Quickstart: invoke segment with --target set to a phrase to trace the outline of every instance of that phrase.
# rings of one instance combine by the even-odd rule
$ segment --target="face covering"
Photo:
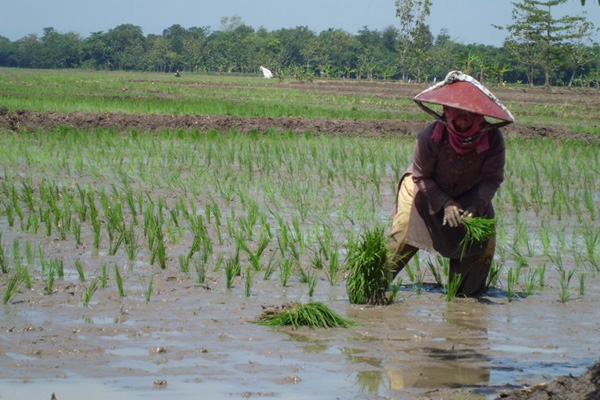
[[[453,149],[460,154],[465,154],[475,150],[478,154],[489,149],[489,138],[487,132],[479,132],[485,122],[484,116],[476,114],[473,119],[473,123],[470,129],[464,132],[459,132],[454,126],[454,119],[463,111],[453,108],[444,106],[444,113],[446,124],[442,122],[438,122],[433,133],[432,139],[436,144],[440,143],[443,136],[444,129],[448,130],[449,141]]]

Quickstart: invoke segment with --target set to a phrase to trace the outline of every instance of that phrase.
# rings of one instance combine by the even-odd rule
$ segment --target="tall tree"
[[[400,31],[399,62],[403,80],[406,80],[410,64],[410,60],[413,55],[420,59],[416,64],[420,67],[423,63],[423,58],[426,54],[426,50],[424,46],[428,45],[424,37],[423,25],[426,17],[430,15],[431,0],[395,0],[396,11],[396,15],[400,20]]]
[[[81,46],[82,40],[78,33],[71,32],[64,34],[58,32],[52,27],[44,28],[44,34],[40,42],[40,52],[38,55],[40,65],[45,68],[70,68],[79,67],[82,54]]]
[[[564,47],[565,57],[564,55],[565,69],[570,69],[571,71],[568,82],[568,87],[572,86],[578,71],[583,70],[584,67],[592,62],[593,55],[589,48],[593,47],[596,44],[592,38],[592,34],[595,28],[593,23],[586,21],[580,21],[572,26],[573,31],[574,29],[573,39],[566,43]]]
[[[1,36],[0,37],[0,65],[5,66],[10,66],[10,60],[9,62],[11,51],[12,53],[12,43],[8,38]]]
[[[518,62],[525,62],[529,84],[533,86],[536,67],[541,66],[544,72],[544,85],[548,88],[550,87],[554,58],[559,53],[561,45],[567,41],[582,36],[574,27],[583,22],[586,18],[579,16],[565,16],[558,18],[553,17],[551,8],[565,3],[568,0],[550,0],[546,1],[532,0],[522,0],[522,3],[513,3],[515,7],[512,14],[512,24],[503,27],[511,34],[505,44],[512,52]]]
[[[130,24],[122,24],[108,31],[103,39],[108,47],[112,67],[118,69],[132,70],[139,69],[143,69],[143,63],[142,61],[146,51],[145,44],[145,38],[141,27]]]

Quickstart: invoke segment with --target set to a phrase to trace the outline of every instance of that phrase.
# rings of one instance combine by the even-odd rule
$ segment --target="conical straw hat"
[[[451,71],[444,80],[437,84],[432,86],[415,96],[414,101],[427,112],[439,118],[442,117],[423,103],[429,103],[442,105],[464,110],[503,121],[503,122],[492,125],[501,126],[514,122],[514,117],[506,107],[484,86],[472,77],[459,71]]]

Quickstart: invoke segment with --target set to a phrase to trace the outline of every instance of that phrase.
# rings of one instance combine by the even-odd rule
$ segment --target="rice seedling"
[[[2,231],[0,231],[0,269],[2,273],[7,274],[8,272],[9,265],[8,261],[4,247],[4,244],[2,240]]]
[[[288,281],[292,274],[293,268],[294,263],[292,259],[285,258],[281,260],[279,275],[279,279],[282,287],[287,287],[288,285]]]
[[[30,214],[28,217],[27,226],[27,230],[37,235],[38,234],[39,226],[39,222],[38,218],[36,214]]]
[[[19,288],[21,282],[21,274],[17,271],[9,278],[7,284],[5,294],[3,300],[3,304],[8,304],[14,297],[20,289]]]
[[[541,223],[541,232],[540,230],[542,249],[543,247],[543,253],[546,257],[550,255],[550,243],[551,245],[550,236],[550,232],[548,219],[544,218]]]
[[[595,269],[600,271],[600,229],[590,225],[585,225],[583,235],[583,240],[585,245],[586,255],[589,262]]]
[[[311,263],[313,268],[317,270],[323,270],[324,266],[324,264],[322,256],[320,251],[316,251],[312,257],[311,258]]]
[[[330,285],[334,285],[337,283],[340,270],[339,253],[337,248],[332,248],[329,254],[329,262],[327,271],[327,275]]]
[[[314,271],[309,271],[308,273],[307,271],[307,277],[308,291],[308,295],[311,299],[313,297],[315,289],[319,279],[317,275]]]
[[[400,276],[395,282],[391,284],[391,288],[389,296],[389,303],[391,304],[395,303],[401,288],[402,283],[402,279]]]
[[[103,289],[107,288],[108,282],[108,264],[104,262],[103,264],[102,262],[101,269],[100,278],[101,286]]]
[[[76,260],[75,263],[76,270],[77,270],[80,282],[86,282],[86,280],[82,262],[80,261],[82,260]]]
[[[584,273],[580,273],[579,280],[579,295],[582,296],[585,294],[585,288],[586,274]]]
[[[499,263],[495,261],[492,261],[489,272],[486,285],[486,291],[490,289],[498,286],[500,282],[500,275],[502,268],[502,264]]]
[[[93,279],[90,283],[88,287],[83,294],[83,305],[84,307],[88,307],[91,300],[98,287],[98,281],[97,279]]]
[[[140,279],[143,287],[144,289],[144,294],[146,305],[150,302],[152,294],[153,294],[154,282],[155,275],[153,272],[150,279],[150,281],[147,285],[144,278],[140,274]]]
[[[245,297],[250,297],[253,283],[253,272],[251,267],[247,265],[245,273]]]
[[[91,221],[92,221],[93,234],[94,236],[93,245],[95,249],[99,249],[101,242],[101,232],[102,222],[96,217],[97,218],[92,217]]]
[[[35,203],[34,194],[33,181],[25,179],[21,182],[22,186],[21,197],[25,203],[27,207],[30,212],[35,212]]]
[[[349,246],[346,267],[348,274],[346,287],[350,303],[357,304],[383,305],[389,303],[389,299],[385,293],[392,279],[390,265],[388,264],[389,252],[387,244],[387,238],[382,228],[375,228],[364,232],[359,242]]]
[[[538,274],[538,270],[529,270],[525,277],[525,287],[524,291],[527,297],[533,295],[537,287],[539,280]]]
[[[44,227],[45,225],[46,231],[46,236],[48,236],[48,237],[52,235],[52,222],[50,216],[50,210],[47,210],[43,215]]]
[[[179,258],[179,264],[181,272],[186,273],[184,274],[189,274],[190,270],[189,266],[190,262],[190,257],[186,255],[180,255]]]
[[[298,264],[296,264],[295,273],[296,279],[297,277],[298,282],[303,283],[308,283],[308,279],[310,271],[309,271]]]
[[[117,284],[119,296],[122,298],[125,297],[122,276],[117,265],[115,263],[114,267],[115,273],[115,279]]]
[[[60,222],[57,227],[61,240],[66,240],[68,234],[71,230],[71,223],[72,219],[71,215],[70,206],[66,206],[65,210],[61,213]]]
[[[438,269],[438,265],[434,264],[431,259],[427,259],[426,262],[432,274],[437,285],[443,287],[444,285],[441,275]]]
[[[539,288],[543,288],[545,286],[545,282],[546,266],[547,265],[543,264],[539,266],[538,265],[537,271],[539,286],[538,284]]]
[[[162,269],[166,269],[166,248],[164,236],[162,229],[162,225],[157,222],[153,230],[156,240],[155,246],[152,250],[151,264],[154,264],[155,260],[158,259],[159,264]]]
[[[81,223],[76,219],[74,219],[73,222],[73,232],[75,240],[77,245],[80,246],[82,245],[81,234]]]
[[[226,261],[225,269],[226,281],[226,286],[228,290],[234,287],[233,286],[235,277],[240,275],[240,271],[241,267],[238,257],[232,257]]]
[[[411,265],[407,265],[404,269],[404,270],[407,274],[408,275],[410,280],[414,283],[415,281],[416,280],[414,271],[412,269]]]
[[[32,266],[34,265],[34,255],[31,242],[30,241],[26,241],[25,244],[25,253],[27,261],[27,265]]]
[[[420,266],[419,262],[415,263],[415,281],[412,282],[415,284],[415,291],[418,296],[422,293],[422,289],[424,284],[426,274],[426,270],[422,270]],[[418,261],[418,256],[417,259]]]
[[[510,303],[511,302],[516,298],[518,297],[515,290],[518,282],[518,276],[519,274],[515,272],[516,271],[511,268],[509,268],[507,278],[507,299]]]
[[[17,271],[21,277],[21,280],[25,285],[27,289],[31,289],[32,287],[32,278],[28,268],[26,265],[22,265],[24,266],[18,266]]]
[[[7,220],[9,225],[9,227],[14,227],[15,220],[15,216],[14,207],[10,206],[12,205],[5,204],[5,215],[7,216]]]
[[[469,217],[462,220],[465,231],[465,235],[459,244],[461,253],[460,258],[462,259],[470,247],[475,243],[489,238],[493,236],[495,232],[495,228],[497,220],[493,218]]]
[[[127,229],[122,233],[126,251],[127,255],[129,261],[134,261],[136,258],[139,250],[137,249],[139,248],[135,231],[134,222],[132,221]]]
[[[13,261],[14,263],[16,268],[19,269],[22,267],[23,262],[20,249],[20,242],[18,238],[15,238],[13,242]]]
[[[448,303],[454,300],[458,294],[458,292],[462,283],[462,278],[461,274],[455,273],[457,274],[451,274],[448,276],[447,283],[444,288],[445,290],[445,299]]]
[[[50,265],[46,272],[46,283],[44,291],[45,291],[46,295],[50,295],[53,293],[53,289],[55,278],[55,273],[54,269],[52,265]]]
[[[570,290],[570,284],[573,276],[575,272],[574,270],[569,270],[559,269],[560,277],[560,303],[566,303],[571,300],[572,294]]]
[[[194,262],[196,274],[197,282],[200,284],[204,284],[206,280],[206,274],[207,270],[206,265],[202,260],[196,259]]]
[[[305,304],[295,303],[288,304],[283,306],[277,310],[266,310],[260,317],[256,323],[268,326],[291,326],[293,330],[303,326],[307,326],[313,328],[335,328],[339,327],[346,328],[354,326],[355,322],[344,317],[328,306],[320,302],[310,302]]]

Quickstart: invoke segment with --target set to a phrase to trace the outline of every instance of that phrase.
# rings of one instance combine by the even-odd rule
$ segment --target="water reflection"
[[[355,373],[356,384],[365,393],[376,394],[380,391],[394,391],[412,388],[420,389],[439,388],[446,388],[450,389],[463,387],[486,386],[490,385],[491,373],[489,367],[490,359],[486,355],[490,345],[488,336],[489,316],[485,308],[474,302],[455,302],[446,304],[445,309],[427,315],[427,323],[418,327],[420,340],[413,340],[396,354],[380,353],[379,358],[371,357],[371,353],[364,350],[348,348],[340,349],[351,363],[366,363],[369,367]]]
[[[385,386],[385,374],[381,371],[358,371],[355,380],[357,385],[361,390],[363,392],[371,394],[376,394],[379,392],[379,388]]]
[[[488,369],[457,363],[450,362],[439,365],[429,365],[404,369],[388,370],[387,373],[390,389],[395,390],[410,388],[430,388],[439,387],[456,388],[460,387],[487,384],[490,378],[490,372]]]
[[[342,353],[350,362],[355,363],[364,363],[376,367],[382,367],[382,361],[378,358],[361,355],[366,352],[363,350],[346,347],[340,349]]]

